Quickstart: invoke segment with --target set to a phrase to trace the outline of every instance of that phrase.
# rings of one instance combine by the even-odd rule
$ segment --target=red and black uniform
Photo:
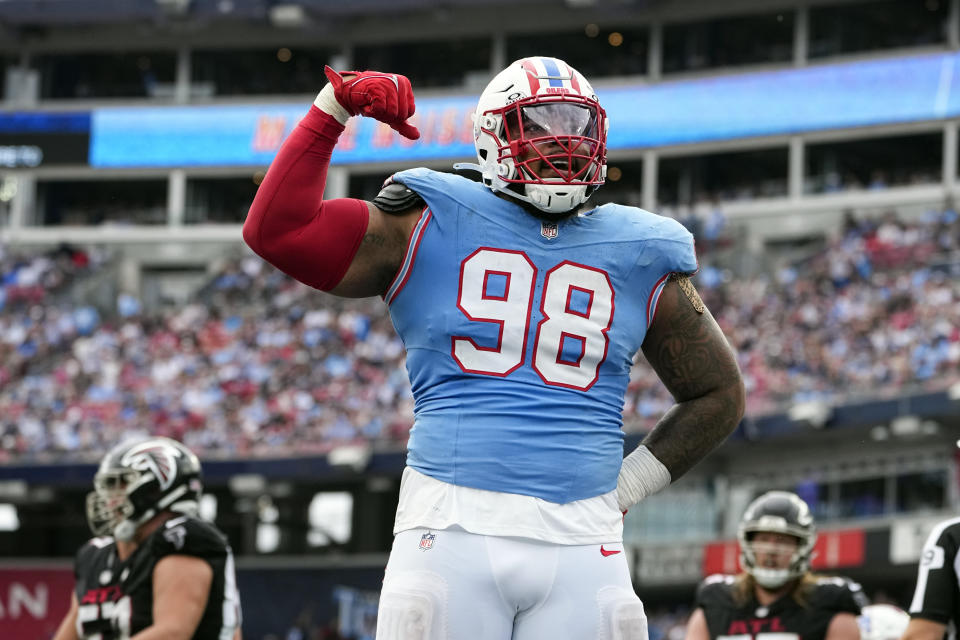
[[[185,555],[201,558],[211,566],[213,575],[206,607],[192,640],[217,640],[223,637],[222,630],[237,628],[240,622],[240,608],[231,549],[222,533],[209,523],[187,516],[180,516],[167,521],[145,539],[125,561],[119,560],[115,539],[108,537],[94,538],[81,547],[75,560],[76,594],[78,602],[77,629],[80,638],[96,638],[100,640],[123,640],[153,624],[153,571],[156,564],[167,555]]]
[[[822,640],[833,617],[841,612],[860,616],[861,608],[868,603],[859,584],[843,578],[819,578],[806,599],[806,606],[802,606],[795,601],[791,594],[787,594],[768,606],[761,606],[752,593],[745,604],[738,604],[734,597],[734,575],[715,575],[707,578],[698,587],[695,605],[703,610],[711,639],[765,640],[765,634],[778,634],[777,640]]]

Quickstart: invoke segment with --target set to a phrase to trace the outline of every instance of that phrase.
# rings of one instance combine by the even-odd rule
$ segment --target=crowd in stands
[[[29,255],[23,255],[9,252],[0,244],[0,313],[11,307],[42,303],[78,278],[102,265],[106,259],[105,254],[64,245],[50,251]]]
[[[252,256],[226,268],[193,303],[159,315],[145,315],[126,295],[119,300],[120,313],[91,327],[74,322],[74,309],[40,304],[0,317],[0,338],[4,356],[0,361],[0,461],[17,456],[38,457],[101,452],[125,436],[150,433],[176,437],[204,455],[244,456],[322,453],[338,442],[382,439],[404,441],[412,419],[412,407],[400,343],[378,300],[339,301],[294,282]]]
[[[841,402],[852,397],[901,394],[905,388],[940,389],[960,379],[960,220],[952,207],[942,212],[932,212],[923,220],[907,224],[890,214],[877,219],[847,218],[843,234],[803,263],[786,265],[766,276],[738,279],[708,264],[703,266],[696,279],[697,287],[737,353],[747,389],[748,416],[781,410],[787,403],[815,400]],[[648,427],[672,402],[649,367],[635,367],[625,409],[625,421]]]
[[[77,273],[90,268],[88,254],[67,250],[30,259],[1,258],[6,305],[0,311],[0,461],[95,457],[122,437],[147,432],[178,438],[207,457],[264,456],[323,453],[340,444],[370,441],[402,446],[412,423],[413,408],[401,344],[379,299],[344,300],[304,287],[250,255],[231,262],[187,305],[162,313],[146,314],[132,296],[122,296],[110,314],[57,301],[54,291]],[[960,377],[960,221],[951,207],[907,224],[890,215],[875,219],[849,218],[841,235],[802,263],[785,265],[761,277],[734,278],[722,269],[704,263],[695,283],[737,352],[748,391],[748,416],[783,410],[789,403],[813,399],[839,403],[853,395],[895,394],[916,388],[941,389]],[[625,430],[648,430],[673,401],[641,356],[633,372],[624,407]]]

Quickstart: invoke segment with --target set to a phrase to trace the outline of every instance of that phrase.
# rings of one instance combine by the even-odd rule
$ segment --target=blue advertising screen
[[[665,82],[597,90],[610,120],[609,149],[629,149],[946,118],[960,115],[960,53],[939,54]],[[282,141],[310,106],[297,103],[278,105],[102,108],[92,112],[90,163],[97,167],[262,166],[270,162]],[[477,96],[418,99],[415,122],[424,136],[419,142],[407,141],[383,124],[364,118],[352,118],[334,154],[333,164],[353,164],[369,162],[474,159],[471,116]]]
[[[42,134],[51,134],[68,133],[85,134],[90,130],[90,112],[57,113],[53,112],[10,112],[8,113],[0,113],[0,142],[7,135]]]
[[[282,142],[308,109],[310,104],[288,105],[130,108],[105,108],[93,112],[90,160],[92,165],[102,167],[268,165]],[[419,103],[414,122],[421,131],[422,138],[415,142],[404,139],[387,126],[369,118],[351,118],[333,156],[333,164],[445,158],[473,157],[474,151],[470,115],[475,105],[475,98],[428,99]]]

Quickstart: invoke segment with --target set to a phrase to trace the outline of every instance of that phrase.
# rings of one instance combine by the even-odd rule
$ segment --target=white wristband
[[[671,481],[671,476],[669,471],[654,455],[646,446],[641,444],[624,459],[618,478],[617,491],[619,510],[624,511],[648,496],[658,492],[668,486]]]
[[[335,118],[340,124],[345,125],[351,116],[341,104],[337,101],[332,84],[327,84],[319,93],[313,103],[322,111]]]

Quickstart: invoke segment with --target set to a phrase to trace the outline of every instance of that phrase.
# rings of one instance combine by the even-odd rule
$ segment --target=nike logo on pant
[[[619,550],[608,550],[604,549],[603,545],[601,545],[600,550],[602,556],[607,557],[621,553],[621,551]]]

